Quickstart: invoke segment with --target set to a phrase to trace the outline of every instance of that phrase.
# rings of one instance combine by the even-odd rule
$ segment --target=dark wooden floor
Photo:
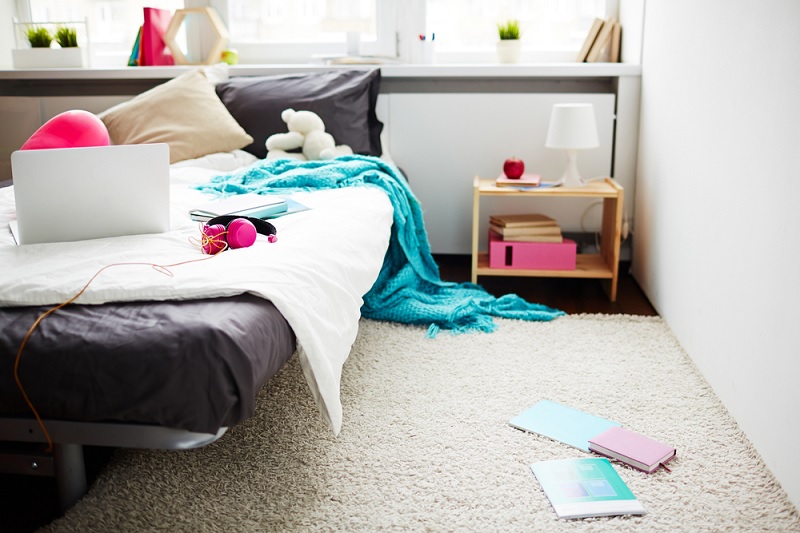
[[[478,281],[487,291],[496,296],[511,293],[516,294],[531,302],[544,304],[571,314],[585,313],[657,315],[655,310],[628,271],[628,265],[623,263],[620,268],[617,302],[610,302],[601,282],[596,280],[504,277],[481,276]],[[0,532],[29,532],[49,523],[60,515],[57,503],[55,484],[52,478],[0,474]],[[465,282],[470,280],[470,257],[466,255],[437,255],[441,278],[448,281]],[[85,451],[89,482],[93,480],[109,459],[113,449],[88,447]]]
[[[629,263],[621,263],[616,302],[610,302],[601,281],[589,279],[480,276],[477,282],[491,294],[498,296],[511,293],[516,294],[531,302],[542,304],[562,310],[569,314],[587,313],[624,314],[654,316],[658,314],[629,272]],[[448,281],[466,282],[470,280],[471,266],[470,255],[435,255],[440,271],[441,278]]]

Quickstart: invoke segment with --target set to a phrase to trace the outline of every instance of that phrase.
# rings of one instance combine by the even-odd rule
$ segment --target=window
[[[236,36],[237,41],[246,42],[289,43],[330,42],[343,41],[346,32],[360,32],[365,40],[376,40],[376,3],[369,0],[355,0],[335,2],[320,0],[287,1],[275,0],[229,0],[228,5],[227,22],[230,33]]]
[[[22,20],[41,21],[88,21],[92,66],[125,66],[142,18],[142,7],[149,6],[173,10],[185,7],[211,6],[219,13],[231,36],[230,47],[238,49],[241,63],[307,63],[329,56],[352,54],[355,50],[362,55],[392,57],[406,62],[413,54],[420,35],[435,36],[437,63],[492,63],[496,61],[494,47],[497,37],[497,24],[513,18],[519,20],[522,31],[522,62],[573,61],[594,18],[616,16],[618,0],[185,0],[17,0],[17,16]]]
[[[495,62],[494,44],[497,39],[497,24],[513,18],[520,21],[522,29],[523,61],[572,61],[583,42],[594,17],[604,18],[616,14],[617,0],[210,0],[212,4],[226,21],[231,35],[231,46],[239,49],[242,62],[306,62],[315,55],[342,55],[346,51],[346,32],[357,32],[360,36],[360,54],[405,58],[411,55],[415,41],[423,34],[430,38],[435,34],[437,59],[441,63]]]
[[[139,28],[143,21],[143,7],[154,7],[172,10],[184,8],[184,0],[29,0],[25,1],[19,0],[17,4],[17,17],[21,21],[44,22],[78,22],[87,21],[90,56],[90,65],[94,67],[114,67],[126,65]]]
[[[453,62],[493,61],[495,52],[494,45],[498,38],[497,24],[514,19],[520,23],[523,52],[523,61],[572,61],[580,48],[595,17],[604,18],[616,12],[616,0],[612,3],[605,0],[426,0],[426,21],[427,35],[436,35],[436,53],[439,58]]]
[[[401,0],[211,0],[210,4],[217,10],[225,21],[231,36],[231,46],[239,51],[240,61],[247,63],[277,62],[281,63],[294,62],[305,63],[312,59],[326,56],[350,54],[390,56],[396,56],[395,42],[396,26],[392,16],[394,3]]]

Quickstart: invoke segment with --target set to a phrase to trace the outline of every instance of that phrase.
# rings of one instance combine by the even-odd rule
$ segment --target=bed
[[[7,223],[14,218],[13,187],[0,188],[0,264],[5,278],[0,290],[0,439],[4,471],[56,477],[62,509],[70,507],[86,490],[82,445],[182,449],[207,445],[253,413],[256,392],[294,355],[300,358],[310,391],[335,434],[343,422],[338,388],[342,365],[356,336],[362,298],[379,275],[392,227],[392,207],[386,195],[376,188],[352,187],[333,190],[289,191],[284,194],[310,209],[273,220],[279,241],[271,244],[261,235],[253,247],[203,257],[198,244],[199,224],[189,219],[188,210],[215,196],[197,189],[213,177],[252,165],[264,157],[264,138],[281,130],[280,109],[293,106],[317,110],[341,140],[365,155],[380,155],[380,124],[373,113],[379,82],[379,71],[341,71],[303,75],[213,80],[211,72],[197,69],[101,114],[115,143],[168,142],[171,154],[171,228],[169,233],[16,247]],[[76,302],[46,317],[35,330],[18,360],[22,387],[43,420],[48,436],[33,416],[13,376],[18,349],[37,316],[72,297],[103,267],[119,263],[141,263],[111,267],[95,278]],[[41,451],[48,438],[53,444],[52,452]]]
[[[86,490],[82,445],[182,449],[207,445],[253,413],[256,392],[293,356],[298,357],[311,395],[335,435],[342,428],[343,414],[339,394],[340,378],[362,317],[428,326],[429,337],[446,328],[457,332],[494,330],[493,316],[530,320],[550,320],[564,313],[508,295],[495,298],[476,285],[442,282],[428,245],[421,208],[398,167],[382,158],[381,125],[375,114],[380,71],[339,69],[308,74],[211,80],[211,72],[192,70],[99,115],[116,145],[166,141],[170,147],[170,232],[76,242],[16,246],[7,224],[15,215],[12,187],[0,188],[0,329],[0,445],[16,448],[1,456],[6,471],[56,476],[62,507],[69,508]],[[277,243],[260,236],[253,246],[210,256],[200,254],[200,226],[189,218],[189,210],[219,195],[243,193],[280,194],[308,208],[270,221],[277,228]],[[279,112],[288,107],[318,112],[339,144],[348,144],[357,155],[312,162],[270,158],[263,145],[270,133],[285,131]],[[19,355],[19,350],[38,315],[77,296],[76,301],[41,320]],[[53,450],[18,446],[53,442]],[[41,425],[32,415],[34,407],[43,420]]]

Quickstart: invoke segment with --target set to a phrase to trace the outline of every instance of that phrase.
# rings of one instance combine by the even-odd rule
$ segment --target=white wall
[[[470,254],[472,244],[473,177],[495,178],[501,174],[504,160],[515,155],[526,163],[526,172],[539,173],[546,181],[557,181],[568,162],[563,151],[544,147],[552,105],[559,103],[592,103],[595,109],[600,148],[581,151],[578,156],[578,169],[585,178],[611,175],[615,96],[611,94],[488,93],[440,94],[399,93],[389,95],[389,119],[388,124],[391,156],[405,172],[422,208],[432,252],[447,254]],[[566,231],[580,231],[582,221],[586,231],[600,231],[602,210],[596,202],[584,199],[540,200],[491,198],[483,201],[481,228],[481,249],[487,249],[488,215],[501,212],[534,210],[556,218]]]
[[[800,164],[800,2],[785,0],[731,2],[724,0],[648,0],[645,8],[640,134],[635,211],[634,276],[783,486],[796,506],[800,507],[800,460],[796,449],[800,440]]]

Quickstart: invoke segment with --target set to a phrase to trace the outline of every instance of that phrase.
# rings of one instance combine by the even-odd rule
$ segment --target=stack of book
[[[490,229],[499,235],[503,241],[528,242],[549,242],[562,243],[563,239],[561,228],[554,219],[542,214],[517,214],[515,215],[496,215],[490,217]]]
[[[577,57],[577,62],[619,62],[620,58],[621,27],[618,21],[612,16],[607,19],[596,18],[591,26]]]

